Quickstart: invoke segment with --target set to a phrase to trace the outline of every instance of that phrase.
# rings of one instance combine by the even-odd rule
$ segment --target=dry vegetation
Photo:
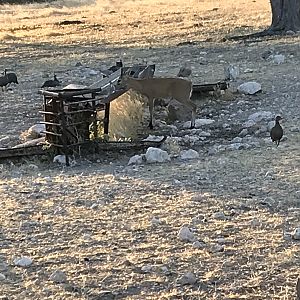
[[[223,36],[263,29],[270,21],[269,1],[158,0],[108,1],[103,0],[92,4],[72,1],[0,7],[0,70],[10,65],[20,76],[20,84],[14,93],[0,93],[2,113],[0,117],[1,133],[16,134],[40,118],[38,112],[42,100],[36,92],[42,81],[41,74],[55,70],[67,81],[66,70],[73,68],[78,61],[95,68],[103,64],[110,64],[120,57],[128,64],[143,60],[156,63],[159,74],[169,73],[174,74],[183,60],[191,61],[195,82],[222,80],[224,64],[229,62],[256,70],[253,74],[242,74],[243,80],[257,79],[263,83],[265,93],[249,99],[249,112],[245,111],[243,117],[258,109],[268,109],[288,117],[284,129],[289,138],[278,148],[267,146],[261,148],[220,153],[210,156],[200,148],[201,159],[190,162],[173,161],[167,164],[126,167],[128,159],[125,154],[116,159],[104,153],[100,163],[83,160],[73,168],[62,168],[38,161],[21,163],[5,162],[0,165],[0,271],[6,278],[0,282],[0,299],[209,299],[288,300],[295,299],[295,286],[299,271],[299,243],[283,234],[299,226],[300,176],[299,133],[289,131],[289,127],[299,124],[299,87],[297,69],[300,57],[297,37],[244,44],[221,42]],[[191,243],[182,242],[177,237],[178,230],[185,223],[192,227],[198,239],[207,243],[203,249],[193,248]],[[261,52],[271,48],[287,55],[291,61],[281,66],[275,66],[260,59]],[[189,271],[194,272],[198,279],[196,284],[189,286],[176,285],[177,278]],[[66,283],[56,284],[49,280],[51,273],[58,269],[64,271],[69,279]],[[34,262],[29,268],[14,267],[13,260],[22,255],[30,257]],[[225,110],[235,109],[238,100],[231,105],[226,103],[213,113],[228,122]],[[64,20],[81,20],[82,24],[65,26],[57,25]],[[221,211],[228,217],[220,221],[214,214]],[[195,41],[196,45],[175,46],[181,42]],[[158,216],[162,224],[152,225],[151,219]],[[215,251],[220,244],[225,244],[224,251]],[[147,265],[152,266],[148,274],[143,271]]]

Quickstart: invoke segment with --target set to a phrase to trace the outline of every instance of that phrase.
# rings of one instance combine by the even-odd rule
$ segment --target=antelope
[[[180,78],[154,78],[136,79],[132,78],[127,75],[122,75],[120,84],[123,86],[125,85],[127,89],[131,89],[139,93],[144,96],[148,99],[148,103],[150,115],[149,129],[153,129],[153,120],[154,100],[157,98],[170,98],[174,99],[188,107],[192,110],[191,124],[191,128],[195,128],[195,120],[196,110],[197,106],[190,99],[192,92],[192,82],[188,80]]]

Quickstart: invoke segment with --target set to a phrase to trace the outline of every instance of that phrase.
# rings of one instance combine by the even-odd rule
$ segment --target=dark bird
[[[3,91],[4,91],[4,87],[5,89],[8,84],[8,79],[6,75],[2,76],[0,76],[0,86],[2,90]]]
[[[13,72],[7,73],[8,70],[6,69],[5,68],[4,73],[7,78],[8,84],[9,84],[13,83],[18,84],[17,75],[14,73]]]
[[[275,121],[275,125],[271,130],[270,135],[273,143],[274,142],[275,142],[278,148],[281,139],[283,135],[283,130],[279,122],[283,118],[280,116],[276,116]]]
[[[191,68],[189,65],[190,64],[185,63],[184,66],[181,67],[177,75],[177,77],[189,77],[191,74],[192,73]]]
[[[5,88],[6,90],[7,85],[11,85],[9,84],[14,83],[18,84],[18,82],[17,77],[15,73],[7,73],[7,69],[5,69],[4,72],[4,76],[0,76],[0,86],[2,89],[3,92]]]
[[[53,80],[49,80],[45,81],[41,88],[50,87],[55,87],[60,86],[60,83],[55,74],[54,73],[54,78]]]

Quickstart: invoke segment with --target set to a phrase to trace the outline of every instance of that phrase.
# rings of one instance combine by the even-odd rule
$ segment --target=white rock
[[[57,155],[53,158],[53,162],[56,163],[62,164],[66,164],[66,156],[64,155]]]
[[[57,283],[63,283],[67,281],[67,277],[64,272],[61,271],[61,270],[57,270],[55,271],[50,275],[49,279],[54,282]]]
[[[278,55],[272,55],[272,59],[275,64],[281,64],[285,62],[285,56],[281,54],[276,54]]]
[[[4,274],[0,273],[0,281],[2,281],[6,279],[6,276]]]
[[[254,113],[249,116],[248,119],[249,121],[253,121],[253,122],[257,123],[263,120],[269,120],[274,118],[274,114],[272,112],[268,111],[261,111]]]
[[[202,126],[209,125],[215,122],[214,120],[210,119],[196,119],[195,122],[195,128],[200,128]],[[183,128],[187,129],[190,128],[191,124],[191,123],[192,122],[188,121],[183,124]]]
[[[184,150],[180,152],[181,159],[184,160],[195,159],[199,158],[199,153],[196,151],[192,149],[188,149],[190,150]]]
[[[169,154],[165,151],[158,148],[150,147],[149,147],[146,152],[145,157],[147,162],[149,163],[153,163],[160,162],[158,163],[166,162],[171,160]]]
[[[143,163],[143,160],[141,155],[136,155],[132,156],[129,160],[128,165],[139,165]]]
[[[178,234],[179,239],[183,241],[187,241],[191,242],[195,241],[195,237],[193,233],[191,231],[187,226],[182,226],[179,231]]]
[[[28,257],[23,256],[25,257],[18,258],[14,260],[14,264],[17,266],[24,267],[30,266],[32,264],[32,260]]]
[[[185,274],[177,279],[177,283],[181,285],[192,285],[196,283],[197,282],[197,278],[196,277],[192,272],[189,272]]]
[[[56,163],[58,163],[64,165],[66,165],[66,156],[64,155],[57,155],[53,158],[53,162]],[[75,166],[76,164],[76,162],[73,158],[72,160],[69,156],[69,162],[70,166]]]
[[[300,228],[298,227],[297,229],[296,227],[292,234],[292,238],[296,240],[300,240]]]
[[[261,84],[258,83],[253,81],[254,82],[247,82],[242,84],[237,87],[239,88],[237,88],[240,93],[245,94],[252,95],[262,90],[262,88]]]

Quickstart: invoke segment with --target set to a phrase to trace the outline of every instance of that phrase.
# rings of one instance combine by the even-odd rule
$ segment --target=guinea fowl
[[[60,83],[55,74],[54,73],[54,78],[53,80],[49,80],[45,81],[41,88],[50,87],[56,87],[60,85]]]
[[[271,130],[270,135],[273,143],[274,142],[275,142],[278,148],[281,139],[283,135],[283,130],[279,122],[283,118],[280,116],[276,116],[275,121],[275,125]]]
[[[177,75],[177,77],[188,77],[190,76],[192,72],[190,64],[186,63],[184,63],[184,64],[180,69]]]

